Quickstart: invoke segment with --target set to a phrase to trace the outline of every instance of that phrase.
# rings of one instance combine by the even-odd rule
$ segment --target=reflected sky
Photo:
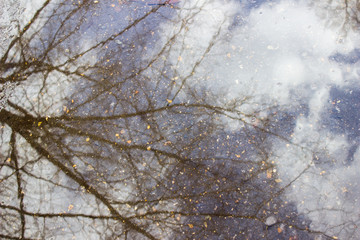
[[[24,14],[13,21],[5,14],[1,21],[9,36],[1,45],[1,121],[0,216],[0,237],[14,239],[316,239],[359,239],[358,168],[360,163],[359,136],[359,47],[358,2],[289,1],[230,1],[226,0],[138,1],[105,0],[101,1],[20,1]],[[14,12],[10,4],[6,6],[7,13]]]

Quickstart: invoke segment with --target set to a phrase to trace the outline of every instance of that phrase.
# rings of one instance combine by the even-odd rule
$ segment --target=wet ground
[[[27,15],[20,17],[18,32],[4,42],[0,64],[2,88],[0,118],[1,125],[0,212],[0,237],[4,239],[294,239],[358,239],[360,235],[358,203],[359,127],[359,51],[355,43],[359,38],[354,4],[339,5],[336,12],[330,7],[324,9],[320,2],[270,1],[114,1],[35,1],[32,8],[24,5]]]

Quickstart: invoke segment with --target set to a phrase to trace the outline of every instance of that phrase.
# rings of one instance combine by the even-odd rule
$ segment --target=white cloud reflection
[[[359,64],[354,61],[350,63],[336,61],[333,56],[340,53],[344,56],[354,50],[359,39],[359,34],[349,28],[342,28],[344,13],[333,11],[337,6],[333,5],[324,10],[324,1],[319,1],[315,4],[310,1],[281,1],[264,3],[258,8],[247,9],[239,2],[218,0],[210,1],[182,1],[177,12],[179,19],[162,25],[162,39],[160,46],[176,35],[167,61],[171,63],[179,77],[178,86],[185,78],[188,85],[206,88],[219,93],[226,93],[228,100],[251,95],[253,104],[242,106],[242,111],[250,112],[277,105],[283,111],[299,109],[300,105],[307,105],[308,114],[298,114],[291,141],[301,147],[289,145],[281,141],[274,141],[272,149],[273,155],[272,160],[276,162],[279,176],[284,186],[302,174],[286,192],[286,197],[297,204],[298,210],[312,220],[312,228],[345,239],[360,239],[360,232],[355,226],[359,221],[360,209],[358,205],[359,194],[358,185],[360,178],[357,173],[360,162],[360,152],[356,151],[350,163],[347,158],[349,149],[352,144],[345,133],[334,132],[329,126],[324,127],[324,119],[330,118],[330,110],[335,103],[331,102],[331,88],[358,88]]]

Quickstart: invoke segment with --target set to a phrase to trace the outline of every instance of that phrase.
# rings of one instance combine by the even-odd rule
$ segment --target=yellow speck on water
[[[70,204],[68,207],[68,211],[72,210],[74,206],[75,205]]]
[[[269,180],[272,176],[272,170],[270,169],[268,169],[266,173],[267,173],[267,177]]]
[[[87,167],[87,171],[91,171],[95,169],[94,168],[93,166],[89,164]]]
[[[90,138],[86,138],[86,142],[89,142],[90,140]]]

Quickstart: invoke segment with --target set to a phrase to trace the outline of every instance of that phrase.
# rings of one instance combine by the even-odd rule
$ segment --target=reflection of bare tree
[[[343,35],[346,35],[349,31],[353,30],[357,31],[360,19],[359,13],[360,9],[360,2],[357,0],[346,0],[335,2],[337,1],[330,0],[326,1],[315,1],[310,4],[313,5],[320,5],[320,15],[323,16],[329,15],[329,17],[325,17],[325,22],[326,20],[328,26],[337,28],[341,31]]]
[[[17,82],[16,88],[6,107],[0,111],[2,151],[1,175],[1,237],[11,239],[45,239],[53,236],[61,238],[77,237],[82,238],[126,239],[207,238],[229,239],[290,238],[309,238],[308,222],[302,216],[298,216],[292,205],[281,200],[281,194],[287,187],[280,189],[274,165],[270,160],[270,138],[276,136],[283,141],[287,141],[271,118],[254,123],[248,120],[257,115],[240,112],[239,106],[246,103],[247,97],[234,103],[218,104],[207,90],[202,90],[189,86],[186,81],[192,75],[186,76],[175,85],[172,68],[161,61],[169,52],[177,33],[150,59],[142,57],[156,40],[156,22],[170,18],[173,9],[161,6],[133,10],[134,5],[120,5],[111,1],[100,6],[91,1],[84,1],[78,5],[69,0],[52,5],[51,1],[45,1],[44,5],[11,43],[1,60],[2,82]],[[102,17],[103,10],[129,17],[127,25],[114,28],[93,25],[99,32],[92,36],[90,27]],[[232,132],[224,126],[223,118],[241,122],[243,126],[241,132]],[[216,43],[219,34],[215,34],[211,42],[193,67],[193,73]],[[158,73],[156,78],[149,75],[149,71]],[[185,101],[176,98],[180,93]],[[275,222],[270,222],[269,217],[275,217]],[[111,20],[116,14],[109,14]]]

